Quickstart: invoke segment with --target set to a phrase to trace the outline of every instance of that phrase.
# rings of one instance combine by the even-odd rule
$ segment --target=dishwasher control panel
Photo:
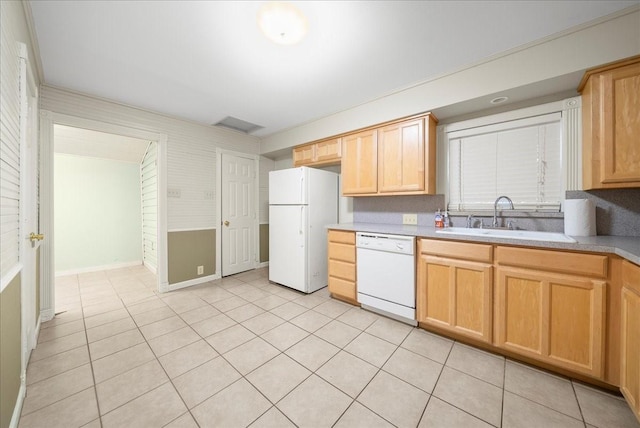
[[[411,236],[393,235],[380,234],[376,233],[358,232],[356,234],[356,246],[360,248],[404,254],[413,255],[415,247],[415,238]]]

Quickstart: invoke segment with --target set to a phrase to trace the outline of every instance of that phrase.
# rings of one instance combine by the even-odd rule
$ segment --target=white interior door
[[[36,346],[36,331],[38,314],[36,312],[36,293],[39,288],[36,282],[36,253],[40,245],[38,214],[38,135],[37,128],[38,114],[37,110],[38,100],[37,89],[25,51],[21,66],[21,82],[25,82],[24,91],[21,91],[21,115],[20,119],[21,131],[21,195],[20,222],[21,250],[20,255],[23,267],[22,276],[22,290],[21,294],[22,304],[22,330],[23,338],[22,345],[23,369],[26,368],[31,350]]]
[[[223,153],[221,165],[222,171],[221,177],[222,181],[221,210],[222,247],[221,251],[222,259],[222,276],[227,276],[255,268],[255,234],[256,210],[254,194],[255,190],[255,163],[253,159]]]

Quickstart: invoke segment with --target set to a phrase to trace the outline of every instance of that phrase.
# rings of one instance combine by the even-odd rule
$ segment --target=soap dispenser
[[[443,219],[440,208],[435,214],[435,227],[438,228],[442,228],[444,224],[443,223]]]

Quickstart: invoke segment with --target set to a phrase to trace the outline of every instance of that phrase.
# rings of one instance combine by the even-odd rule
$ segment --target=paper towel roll
[[[596,208],[594,202],[589,199],[571,199],[565,200],[564,209],[564,234],[572,236],[596,236]]]

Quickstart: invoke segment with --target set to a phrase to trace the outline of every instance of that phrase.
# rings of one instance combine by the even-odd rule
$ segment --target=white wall
[[[275,170],[275,161],[265,157],[259,157],[259,224],[268,224],[269,220],[268,216],[269,212],[269,172]]]
[[[308,142],[394,119],[449,106],[493,94],[565,76],[612,61],[640,54],[640,10],[636,7],[633,12],[602,22],[581,28],[489,60],[451,74],[439,77],[416,86],[353,108],[264,138],[261,142],[261,153],[266,155]]]
[[[140,175],[140,164],[62,154],[54,154],[54,186],[55,202],[54,206],[55,256],[56,274],[86,271],[100,269],[104,267],[138,263],[142,263],[142,229]]]
[[[180,197],[168,197],[168,231],[184,229],[215,229],[219,223],[216,214],[216,147],[249,154],[258,154],[259,150],[258,139],[241,133],[195,123],[89,96],[47,86],[43,86],[41,93],[41,109],[92,120],[139,129],[168,136],[167,150],[168,164],[167,186],[169,190],[177,190]]]

